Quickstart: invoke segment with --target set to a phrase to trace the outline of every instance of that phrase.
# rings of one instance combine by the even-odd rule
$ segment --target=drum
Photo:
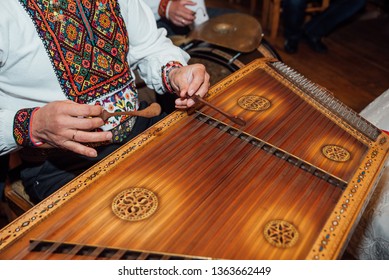
[[[205,42],[197,41],[193,41],[186,45],[179,46],[186,51],[191,57],[189,64],[199,63],[205,65],[207,71],[210,75],[210,83],[212,87],[215,84],[249,63],[258,58],[274,58],[278,60],[281,60],[280,56],[272,46],[264,39],[262,39],[261,43],[254,51],[247,53],[237,51],[225,48]],[[159,96],[158,94],[157,99],[165,112],[170,113],[175,110],[174,103],[175,96],[165,95]]]
[[[191,55],[190,64],[196,63],[200,63],[205,65],[209,74],[211,75],[211,86],[215,84],[224,78],[256,59],[265,57],[268,58],[274,58],[278,60],[281,60],[278,54],[265,39],[262,41],[258,48],[252,52],[248,53],[243,53],[202,42],[188,48],[182,47]]]

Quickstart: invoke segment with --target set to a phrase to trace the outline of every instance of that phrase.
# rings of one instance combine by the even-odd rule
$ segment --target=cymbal
[[[218,16],[210,19],[202,24],[195,27],[187,36],[189,40],[199,40],[230,49],[241,52],[250,52],[255,50],[260,45],[262,38],[262,29],[260,24],[257,19],[247,14],[239,13],[231,13]]]

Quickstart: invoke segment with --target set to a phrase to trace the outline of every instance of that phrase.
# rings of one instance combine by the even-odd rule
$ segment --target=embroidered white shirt
[[[0,0],[0,155],[6,154],[17,148],[13,135],[13,118],[18,110],[24,108],[41,107],[50,102],[58,100],[65,100],[66,96],[62,91],[44,46],[38,35],[30,17],[17,0]],[[157,29],[154,17],[149,7],[141,0],[119,0],[121,11],[126,27],[130,44],[127,59],[132,69],[138,68],[141,77],[147,85],[159,93],[164,92],[161,77],[161,67],[170,61],[179,61],[185,66],[190,56],[179,48],[173,45],[170,39],[166,38],[166,31],[162,29]]]

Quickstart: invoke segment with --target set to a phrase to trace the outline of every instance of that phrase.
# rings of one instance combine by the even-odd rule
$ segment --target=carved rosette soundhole
[[[331,160],[338,162],[345,162],[349,160],[351,155],[349,154],[351,153],[344,148],[340,146],[334,145],[327,145],[322,148],[322,152],[324,156]]]
[[[238,99],[238,105],[244,109],[246,110],[255,111],[261,111],[266,110],[271,107],[271,102],[267,99],[263,97],[254,95],[251,95],[247,96],[243,96]]]
[[[296,228],[291,224],[283,220],[272,220],[265,226],[264,233],[266,240],[272,245],[279,248],[287,248],[291,247],[296,244],[297,240],[298,240],[299,234]]]
[[[114,199],[112,205],[112,210],[119,218],[130,221],[138,221],[150,217],[156,210],[158,206],[158,200],[155,194],[147,189],[141,188],[130,188],[119,193]]]

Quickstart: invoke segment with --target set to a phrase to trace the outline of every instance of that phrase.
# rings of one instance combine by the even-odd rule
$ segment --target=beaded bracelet
[[[180,62],[176,61],[172,61],[170,62],[169,62],[161,68],[161,72],[163,84],[165,91],[170,93],[174,93],[174,90],[171,85],[169,77],[169,74],[173,69],[182,67],[183,66]]]
[[[158,11],[158,13],[162,18],[167,16],[166,15],[167,6],[170,1],[171,0],[161,0],[159,6]]]
[[[43,144],[43,142],[35,142],[32,138],[31,133],[32,129],[31,125],[34,113],[40,108],[36,107],[34,108],[28,108],[19,110],[15,115],[14,119],[13,130],[13,135],[15,140],[18,145],[25,147],[35,147],[39,146]]]

